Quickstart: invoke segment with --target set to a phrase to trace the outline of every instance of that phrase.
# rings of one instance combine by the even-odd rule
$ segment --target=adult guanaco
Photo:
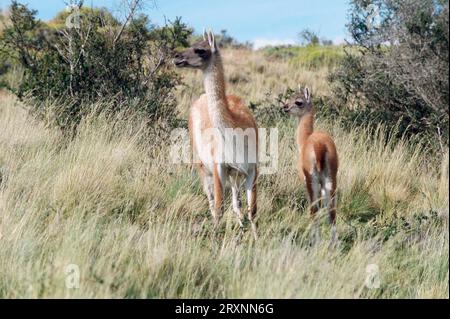
[[[336,197],[338,162],[338,156],[335,144],[332,138],[326,132],[318,131],[314,131],[314,120],[315,112],[311,98],[311,94],[309,88],[304,88],[303,92],[299,86],[299,92],[296,92],[283,106],[283,110],[287,113],[298,118],[298,126],[296,135],[296,139],[299,153],[298,158],[298,169],[300,177],[305,181],[310,201],[310,214],[314,218],[322,203],[326,207],[332,227],[332,242],[336,241]]]
[[[206,94],[201,95],[193,104],[190,109],[189,122],[189,130],[194,157],[197,161],[197,168],[202,181],[204,190],[207,196],[211,213],[212,213],[216,227],[223,213],[223,201],[224,189],[227,184],[231,184],[233,209],[236,214],[241,228],[243,219],[240,196],[241,187],[243,183],[247,194],[248,216],[255,239],[257,238],[257,228],[255,218],[257,210],[257,188],[256,184],[257,176],[257,149],[258,135],[256,122],[250,110],[245,106],[240,98],[232,95],[226,95],[225,80],[222,59],[212,31],[203,33],[203,39],[184,51],[175,55],[174,64],[178,67],[198,69],[202,71],[204,87]],[[243,142],[243,147],[234,146],[234,139]]]

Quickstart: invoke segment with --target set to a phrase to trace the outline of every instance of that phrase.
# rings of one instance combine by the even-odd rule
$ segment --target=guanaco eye
[[[300,107],[304,106],[303,105],[303,101],[295,101],[295,104]]]
[[[199,48],[195,49],[194,48],[194,52],[199,55],[205,55],[206,51],[206,50]]]

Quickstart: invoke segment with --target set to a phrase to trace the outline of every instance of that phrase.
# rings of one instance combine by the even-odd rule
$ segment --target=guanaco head
[[[283,111],[289,114],[294,116],[301,117],[306,114],[310,112],[312,108],[311,95],[309,88],[305,87],[302,91],[299,87],[299,91],[292,96],[283,106]]]
[[[218,52],[218,49],[215,40],[214,35],[211,30],[208,32],[204,31],[203,40],[196,43],[191,47],[180,53],[176,54],[173,63],[178,67],[187,67],[196,69],[200,69],[204,70],[209,65],[211,61],[213,56]]]

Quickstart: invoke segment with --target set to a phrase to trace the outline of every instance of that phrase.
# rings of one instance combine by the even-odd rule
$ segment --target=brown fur
[[[299,118],[296,140],[297,140],[299,154],[298,159],[298,171],[300,176],[305,182],[310,201],[310,212],[313,217],[318,210],[321,200],[321,191],[329,187],[330,203],[328,208],[329,218],[330,222],[334,225],[336,221],[336,199],[337,177],[339,162],[336,147],[334,142],[330,135],[325,132],[319,131],[314,131],[314,109],[309,94],[309,90],[305,89],[304,93],[296,94],[284,107],[285,111]],[[326,185],[327,180],[332,185]],[[315,194],[314,190],[316,190],[320,194]]]
[[[309,135],[306,136],[302,134],[302,126],[299,124],[297,139],[299,147],[299,154],[298,169],[300,177],[305,179],[306,184],[311,203],[310,211],[313,216],[316,213],[318,208],[313,202],[318,200],[313,198],[312,185],[312,177],[310,172],[316,171],[320,173],[327,169],[332,183],[331,194],[332,198],[335,198],[336,194],[338,163],[338,158],[336,148],[333,140],[326,132],[318,131],[314,131]],[[335,224],[336,209],[334,206],[329,211],[330,221]],[[323,187],[326,185],[320,185]]]

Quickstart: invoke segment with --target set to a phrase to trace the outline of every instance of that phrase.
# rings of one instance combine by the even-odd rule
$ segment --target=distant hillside
[[[341,45],[329,45],[327,46],[319,45],[309,46],[290,46],[268,47],[262,50],[268,58],[272,58],[288,60],[292,65],[301,66],[313,69],[317,69],[323,67],[333,67],[339,64],[344,56],[344,47]]]

